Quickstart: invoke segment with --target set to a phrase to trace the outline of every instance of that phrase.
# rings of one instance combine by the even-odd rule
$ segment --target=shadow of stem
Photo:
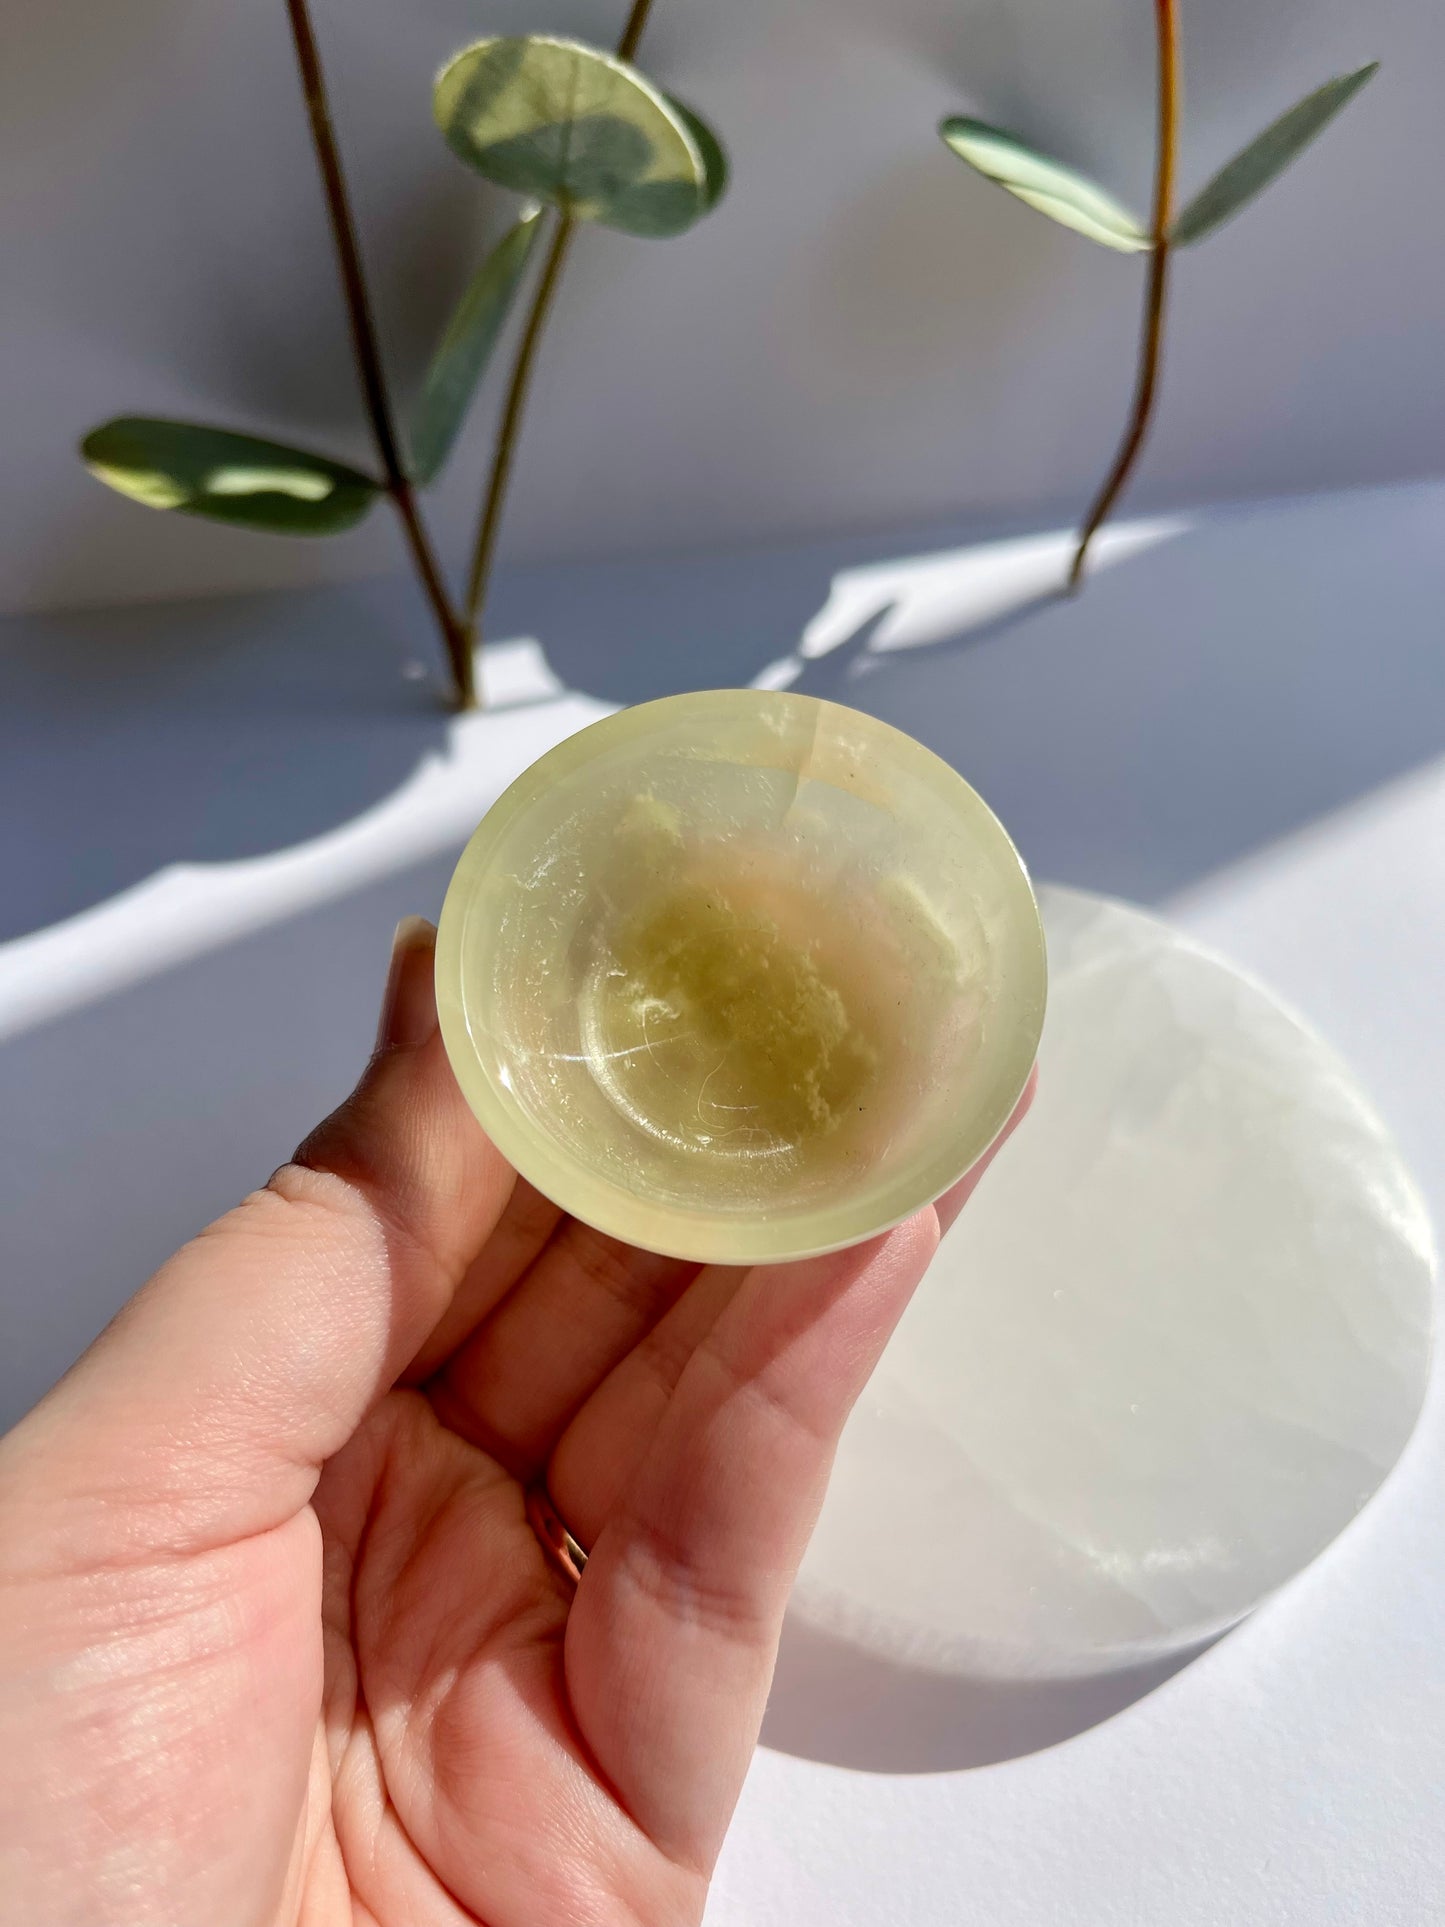
[[[874,647],[877,634],[898,605],[892,599],[867,618],[850,636],[820,656],[805,658],[802,672],[789,686],[795,692],[841,703],[857,703],[856,693],[850,695],[849,687],[882,670],[892,659],[917,652],[932,657],[947,657],[950,653],[996,641],[1054,603],[1068,601],[1068,590],[1062,587],[1041,592],[1008,611],[976,623],[960,625],[953,633],[899,649]]]

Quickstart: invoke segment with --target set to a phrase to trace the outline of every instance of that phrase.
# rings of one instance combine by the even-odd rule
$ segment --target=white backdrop
[[[507,537],[513,557],[660,552],[804,531],[956,517],[960,533],[1075,512],[1110,455],[1130,381],[1140,267],[1062,232],[966,174],[935,139],[938,116],[963,107],[1019,125],[1142,202],[1152,121],[1152,22],[1145,0],[659,0],[643,64],[714,118],[735,150],[734,190],[716,217],[674,243],[584,235],[546,352]],[[305,582],[401,566],[386,515],[339,543],[297,544],[141,513],[87,480],[70,451],[84,429],[115,412],[188,412],[361,454],[366,449],[279,0],[10,0],[0,14],[0,271],[6,292],[0,396],[0,607],[33,608]],[[1260,206],[1181,263],[1163,418],[1134,507],[1414,476],[1445,467],[1445,118],[1445,10],[1430,0],[1185,0],[1186,186],[1314,83],[1376,55],[1384,73]],[[605,41],[617,33],[624,0],[315,0],[392,363],[405,393],[501,202],[448,157],[429,123],[429,77],[446,52],[486,31],[554,28]],[[437,510],[448,554],[460,557],[482,446],[479,418]]]

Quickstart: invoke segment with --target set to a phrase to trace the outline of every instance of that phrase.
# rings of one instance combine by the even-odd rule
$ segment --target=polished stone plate
[[[1422,1402],[1430,1356],[1432,1247],[1425,1211],[1386,1131],[1336,1056],[1260,987],[1149,915],[1103,900],[1056,888],[1042,893],[1052,972],[1037,1104],[946,1242],[845,1435],[823,1517],[803,1570],[793,1614],[872,1652],[938,1671],[1008,1679],[1098,1674],[1185,1649],[1236,1621],[1322,1551],[1371,1497],[1405,1446]]]

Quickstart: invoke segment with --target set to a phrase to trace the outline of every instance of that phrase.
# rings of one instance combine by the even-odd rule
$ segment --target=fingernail
[[[438,1027],[433,978],[436,929],[426,918],[410,915],[399,922],[394,933],[390,964],[377,1035],[377,1050],[382,1051],[416,1047],[426,1042]]]

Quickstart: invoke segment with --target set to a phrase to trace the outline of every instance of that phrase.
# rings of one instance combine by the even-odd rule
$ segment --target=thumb
[[[432,983],[435,931],[421,919],[408,919],[397,931],[376,1052],[354,1093],[269,1182],[170,1259],[0,1450],[8,1473],[27,1460],[38,1490],[67,1500],[50,1510],[56,1534],[81,1534],[88,1551],[192,1550],[270,1528],[307,1503],[319,1471],[404,1368],[435,1324],[502,1212],[514,1175],[482,1132],[455,1086],[439,1035]]]

